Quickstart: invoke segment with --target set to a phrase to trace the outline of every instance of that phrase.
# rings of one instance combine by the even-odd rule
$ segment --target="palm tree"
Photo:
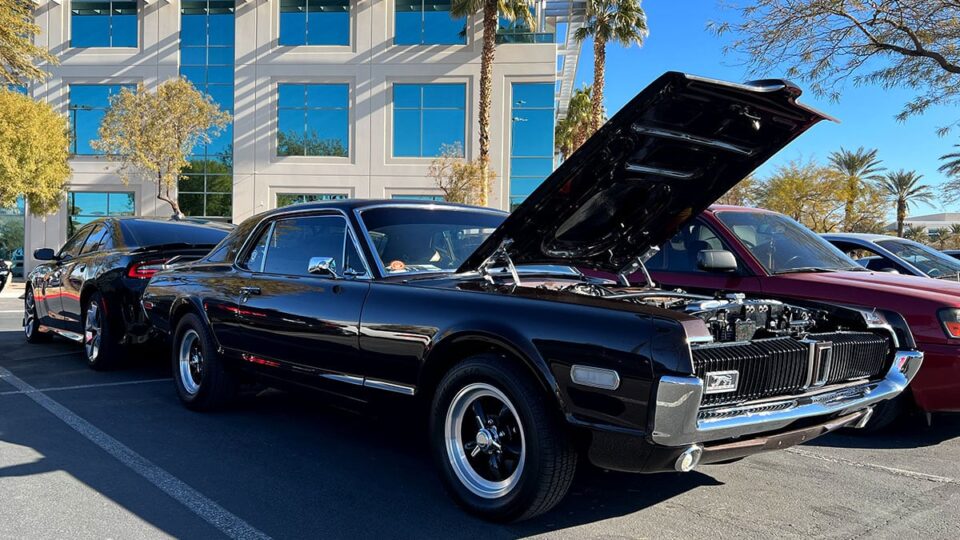
[[[907,239],[922,243],[927,243],[929,240],[929,234],[924,226],[920,226],[912,224],[908,224],[905,229],[903,237]]]
[[[530,29],[535,28],[536,22],[530,9],[532,0],[453,0],[451,6],[451,16],[457,18],[473,16],[478,13],[482,13],[483,41],[481,57],[480,97],[478,120],[479,126],[479,159],[484,168],[484,185],[489,184],[486,180],[488,175],[490,147],[490,114],[492,90],[493,67],[495,56],[496,37],[499,15],[511,20],[521,19]],[[487,194],[483,193],[480,200],[480,205],[486,205]]]
[[[904,237],[904,223],[908,209],[912,205],[919,202],[932,203],[935,198],[930,186],[919,183],[923,176],[913,171],[906,171],[901,169],[887,174],[881,179],[880,186],[887,195],[887,199],[895,204],[896,210],[897,236]]]
[[[877,158],[877,149],[867,150],[861,146],[855,151],[850,151],[841,147],[839,151],[833,152],[828,156],[829,166],[843,177],[845,182],[843,231],[848,231],[852,229],[855,218],[855,204],[861,193],[861,188],[869,181],[879,180],[879,173],[884,170],[881,166],[881,160]]]
[[[938,171],[948,176],[956,178],[960,178],[960,150],[954,152],[948,153],[940,157],[940,160],[945,162],[938,169]],[[954,147],[960,149],[960,144],[955,144]]]
[[[565,117],[557,122],[555,129],[555,146],[564,159],[568,157],[575,151],[593,134],[592,107],[591,95],[592,91],[591,86],[585,86],[580,89],[576,89],[570,99]]]
[[[649,33],[645,13],[640,4],[640,0],[587,0],[587,23],[576,31],[575,38],[581,42],[592,35],[594,42],[594,74],[592,102],[594,130],[599,129],[603,122],[603,105],[605,74],[606,45],[610,40],[628,47],[635,43],[641,46]]]

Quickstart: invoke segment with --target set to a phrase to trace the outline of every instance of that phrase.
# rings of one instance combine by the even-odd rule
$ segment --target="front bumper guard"
[[[703,381],[696,377],[682,377],[664,376],[659,381],[654,412],[652,438],[655,443],[667,446],[679,446],[740,437],[783,429],[798,420],[822,416],[846,415],[895,397],[903,391],[914,377],[922,364],[923,354],[917,351],[898,351],[884,379],[876,381],[859,381],[822,388],[801,395],[780,397],[701,411],[700,404],[703,393]]]

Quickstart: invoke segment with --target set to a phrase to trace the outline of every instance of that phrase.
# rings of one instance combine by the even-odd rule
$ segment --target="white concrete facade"
[[[388,198],[397,194],[440,193],[425,175],[431,158],[393,158],[391,84],[414,82],[454,82],[467,84],[466,155],[477,156],[481,30],[477,17],[469,21],[466,45],[393,46],[394,0],[351,0],[351,44],[347,46],[279,46],[279,0],[237,0],[235,15],[234,144],[233,219],[234,223],[275,206],[276,192],[341,193],[354,198]],[[70,0],[41,0],[36,7],[36,19],[42,30],[36,39],[60,59],[60,65],[48,67],[52,77],[28,91],[67,115],[69,84],[117,84],[142,83],[149,87],[179,75],[180,0],[139,0],[139,46],[135,48],[70,48]],[[324,83],[329,82],[350,84],[349,133],[350,157],[277,157],[277,85],[281,83]],[[510,93],[513,82],[555,82],[557,75],[557,45],[552,43],[534,44],[501,44],[497,47],[491,124],[492,166],[498,176],[489,201],[492,207],[509,208]],[[155,183],[131,181],[130,185],[123,185],[115,162],[99,155],[73,158],[69,191],[134,191],[138,215],[167,215],[170,207],[157,199]],[[59,213],[45,218],[27,217],[25,247],[27,270],[34,266],[30,252],[39,247],[57,247],[66,240],[66,205]]]

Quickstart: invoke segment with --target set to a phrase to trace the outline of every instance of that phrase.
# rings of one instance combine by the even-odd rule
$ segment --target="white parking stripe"
[[[27,383],[15,376],[5,368],[0,367],[0,378],[19,390],[25,395],[113,457],[229,537],[235,539],[269,539],[270,537],[200,493],[185,483],[148,460]]]
[[[3,392],[0,392],[0,396],[16,394],[23,394],[33,392],[43,392],[45,393],[57,391],[63,391],[96,388],[150,383],[161,382],[167,382],[173,380],[170,378],[163,378],[161,379],[154,379],[138,380],[104,383],[81,385],[66,386],[37,389],[30,391],[19,390]]]
[[[16,310],[0,310],[0,314],[22,314],[24,310],[23,309],[20,309]]]

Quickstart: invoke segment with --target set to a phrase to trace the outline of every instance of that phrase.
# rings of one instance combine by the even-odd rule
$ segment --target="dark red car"
[[[822,238],[790,218],[767,210],[730,206],[712,206],[693,221],[689,222],[645,264],[653,280],[665,288],[681,288],[689,292],[725,290],[734,293],[830,302],[899,312],[906,318],[919,348],[926,354],[923,366],[911,385],[912,392],[896,406],[874,416],[878,426],[893,420],[909,398],[924,412],[960,411],[960,283],[942,280],[866,270]],[[732,252],[734,268],[713,264],[704,270],[700,251],[722,250]],[[628,277],[632,283],[644,283],[645,277],[640,271]]]

